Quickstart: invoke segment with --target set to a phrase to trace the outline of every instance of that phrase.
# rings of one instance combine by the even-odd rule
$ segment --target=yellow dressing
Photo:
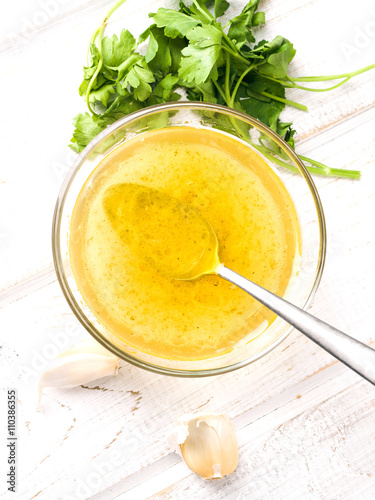
[[[277,294],[283,295],[291,275],[293,264],[299,245],[299,231],[297,219],[291,199],[277,176],[262,158],[245,145],[219,132],[183,127],[148,132],[122,144],[101,162],[81,191],[72,215],[70,239],[70,255],[73,273],[83,297],[100,322],[126,344],[142,351],[167,358],[191,360],[208,358],[230,351],[236,343],[266,320],[270,324],[276,316],[244,292],[216,276],[206,276],[193,281],[177,281],[168,277],[172,268],[183,275],[195,263],[194,258],[210,245],[205,227],[193,216],[197,209],[215,230],[218,239],[220,262]],[[193,229],[199,237],[192,241],[182,237],[177,222],[186,221],[186,229]],[[164,215],[158,219],[146,216],[153,201],[165,208]],[[163,202],[163,194],[175,200],[170,207]],[[151,236],[157,224],[159,239]],[[194,209],[180,215],[186,205]],[[176,261],[183,254],[184,260]]]

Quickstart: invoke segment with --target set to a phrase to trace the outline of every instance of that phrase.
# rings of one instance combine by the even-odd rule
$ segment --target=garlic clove
[[[208,480],[221,478],[232,473],[236,468],[238,464],[238,448],[233,426],[224,415],[203,413],[196,415],[186,415],[179,418],[176,433],[178,448],[185,462],[190,469],[204,479]]]
[[[118,373],[118,367],[119,359],[112,356],[92,353],[79,353],[67,354],[54,360],[51,364],[42,374],[39,381],[39,403],[42,396],[42,391],[44,387],[66,388],[70,388],[78,386],[106,376],[115,375]]]

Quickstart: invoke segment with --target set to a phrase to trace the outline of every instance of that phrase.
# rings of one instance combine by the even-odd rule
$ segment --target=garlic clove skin
[[[196,415],[186,415],[179,418],[176,433],[177,443],[182,457],[189,468],[204,479],[209,480],[222,478],[232,473],[236,468],[238,464],[238,446],[233,426],[224,415],[203,413]]]
[[[94,380],[104,377],[118,374],[118,369],[119,359],[114,357],[90,352],[79,352],[81,353],[66,354],[54,360],[51,364],[42,374],[39,381],[39,403],[42,396],[42,391],[44,387],[66,388],[71,388],[88,383]]]

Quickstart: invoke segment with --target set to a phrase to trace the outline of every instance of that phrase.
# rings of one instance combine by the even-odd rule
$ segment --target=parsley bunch
[[[222,104],[246,113],[259,120],[279,134],[291,147],[295,148],[293,123],[280,122],[280,114],[286,106],[292,106],[307,112],[306,106],[286,98],[286,89],[295,88],[316,92],[321,92],[335,89],[356,75],[375,68],[375,64],[354,72],[339,75],[293,78],[288,75],[288,68],[296,52],[291,42],[279,35],[271,41],[262,40],[256,43],[253,33],[253,28],[265,23],[265,13],[256,11],[261,0],[249,0],[240,14],[223,26],[217,19],[225,13],[230,4],[225,0],[194,0],[190,8],[181,1],[178,10],[159,8],[157,12],[148,15],[154,21],[137,41],[128,30],[123,29],[119,37],[103,37],[106,22],[112,14],[126,0],[119,0],[110,10],[90,41],[88,65],[84,69],[84,79],[78,90],[86,101],[89,112],[77,115],[74,119],[75,128],[70,147],[79,153],[100,132],[113,122],[130,113],[150,105],[179,100],[182,96],[175,90],[183,87],[189,100]],[[314,160],[300,156],[306,163],[308,170],[313,174],[358,179],[361,172],[352,170],[332,169]],[[291,168],[282,158],[281,154],[264,141],[258,149],[268,157],[287,168]],[[305,87],[300,83],[325,81],[340,80],[330,88],[315,88]],[[145,56],[139,53],[138,46],[148,39],[148,47]],[[208,8],[213,4],[213,15]]]

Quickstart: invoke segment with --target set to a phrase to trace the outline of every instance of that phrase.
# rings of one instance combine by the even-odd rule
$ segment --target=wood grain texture
[[[75,157],[65,148],[72,130],[71,117],[84,107],[76,92],[88,38],[112,2],[106,0],[61,2],[60,8],[25,41],[23,16],[32,21],[41,9],[41,3],[21,1],[7,7],[9,24],[1,24],[0,57],[4,70],[0,84],[7,95],[19,96],[23,99],[3,99],[0,132],[3,142],[0,169],[0,213],[7,215],[0,220],[0,277],[1,373],[3,387],[18,387],[19,431],[19,499],[58,499],[133,500],[151,498],[156,500],[203,499],[299,499],[328,500],[375,499],[375,389],[295,331],[267,357],[237,372],[208,379],[177,379],[151,374],[122,362],[118,376],[69,390],[46,389],[40,409],[36,408],[38,376],[48,362],[69,345],[88,335],[79,325],[63,297],[51,270],[50,229],[53,207],[62,179]],[[299,132],[298,151],[335,167],[363,170],[361,182],[315,177],[325,211],[328,233],[328,253],[324,276],[310,312],[365,342],[374,344],[375,223],[375,138],[374,74],[370,73],[327,95],[290,91],[290,97],[309,106],[308,114],[289,108],[283,117],[293,120]],[[281,34],[292,40],[298,50],[292,71],[296,75],[334,73],[372,63],[375,37],[369,37],[359,52],[349,57],[344,44],[356,46],[355,36],[375,17],[373,3],[365,0],[357,10],[346,11],[339,0],[265,0],[264,5],[268,19],[265,37]],[[195,476],[169,447],[168,438],[177,415],[197,411],[225,412],[234,423],[240,447],[240,464],[235,473],[223,481],[207,483]],[[137,35],[147,25],[147,13],[163,5],[177,5],[177,1],[130,1],[115,15],[108,32],[127,26]],[[239,12],[242,1],[231,2],[231,14]]]

